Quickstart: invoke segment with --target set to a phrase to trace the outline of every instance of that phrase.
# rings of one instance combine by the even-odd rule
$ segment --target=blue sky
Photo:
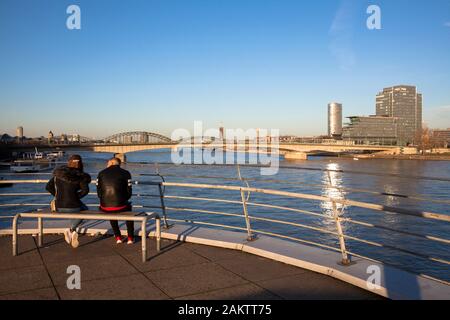
[[[79,133],[85,136],[103,137],[118,132],[134,130],[147,130],[169,135],[176,128],[192,129],[194,120],[203,120],[206,127],[263,128],[279,128],[283,134],[317,135],[326,133],[326,108],[328,102],[338,101],[344,104],[344,116],[373,114],[375,96],[383,87],[399,84],[415,84],[424,96],[424,118],[430,127],[450,127],[450,0],[389,0],[383,1],[333,0],[311,1],[289,0],[155,0],[142,1],[72,0],[1,0],[0,8],[0,131],[13,133],[18,125],[24,126],[26,136],[45,135],[50,129],[57,133]],[[366,29],[367,10],[368,4],[379,4],[382,15],[382,31]],[[67,8],[71,3],[81,7],[81,30],[66,29]]]

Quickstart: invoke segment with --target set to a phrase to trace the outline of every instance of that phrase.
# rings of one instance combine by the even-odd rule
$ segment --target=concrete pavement
[[[0,236],[0,300],[11,299],[209,299],[243,300],[250,299],[380,299],[376,295],[331,277],[239,251],[166,240],[162,242],[163,249],[159,254],[151,243],[149,246],[149,261],[142,264],[139,253],[139,242],[132,246],[116,245],[113,238],[105,236],[80,236],[80,247],[76,249],[70,248],[60,235],[46,235],[44,248],[37,249],[37,239],[29,236],[20,236],[20,255],[16,257],[11,256],[11,236]],[[81,269],[81,290],[69,290],[65,284],[69,275],[66,268],[71,265],[78,265]]]

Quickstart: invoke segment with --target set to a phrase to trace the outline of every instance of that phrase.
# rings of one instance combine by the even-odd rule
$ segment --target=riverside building
[[[370,116],[357,116],[349,117],[350,121],[343,129],[343,139],[349,141],[353,141],[358,144],[370,144],[393,145],[405,146],[417,143],[416,139],[422,131],[422,94],[418,93],[415,86],[400,85],[386,88],[376,95],[376,115]]]

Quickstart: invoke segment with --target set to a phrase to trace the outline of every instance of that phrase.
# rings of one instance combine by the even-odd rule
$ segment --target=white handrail
[[[294,198],[312,200],[332,203],[333,202],[346,206],[354,206],[378,211],[389,212],[420,217],[424,218],[450,222],[450,215],[446,215],[432,212],[423,212],[391,207],[351,200],[347,200],[337,199],[314,195],[290,192],[267,189],[243,187],[205,184],[179,183],[167,182],[161,183],[165,186],[186,187],[190,188],[217,189],[233,191],[239,191],[252,192],[289,197]]]

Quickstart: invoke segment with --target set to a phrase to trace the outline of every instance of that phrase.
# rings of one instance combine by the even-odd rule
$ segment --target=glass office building
[[[413,144],[417,136],[422,131],[422,94],[418,93],[415,86],[400,85],[382,89],[384,90],[376,96],[376,116],[385,117],[393,117],[398,118],[398,145],[404,145]]]
[[[398,125],[399,119],[394,117],[376,116],[355,116],[347,118],[351,121],[343,128],[343,139],[346,140],[353,141],[357,144],[372,145],[397,145],[398,141]]]

